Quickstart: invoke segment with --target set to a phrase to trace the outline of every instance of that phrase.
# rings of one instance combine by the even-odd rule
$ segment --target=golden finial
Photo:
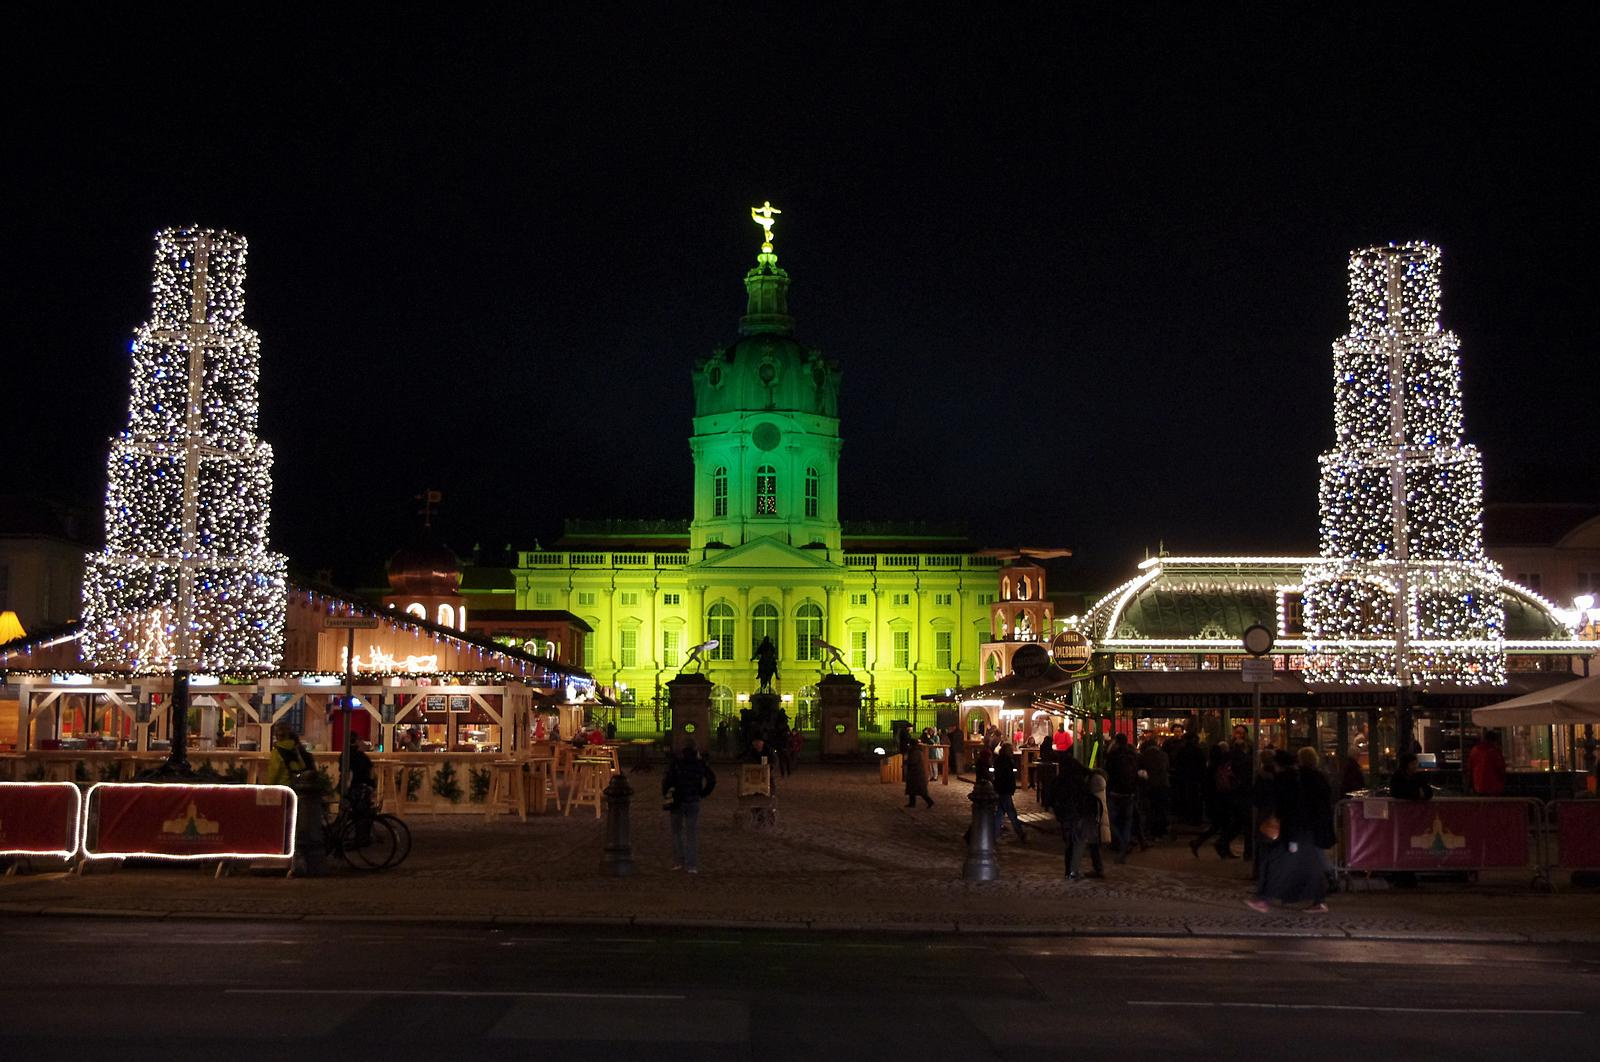
[[[764,254],[773,254],[772,231],[776,221],[774,216],[783,212],[773,207],[769,201],[764,201],[763,206],[751,208],[751,219],[763,228],[763,241],[761,249]]]

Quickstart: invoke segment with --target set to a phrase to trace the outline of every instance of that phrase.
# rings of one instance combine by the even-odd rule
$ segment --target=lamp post
[[[1576,610],[1575,632],[1579,640],[1600,640],[1600,609],[1596,608],[1596,595],[1588,593],[1574,596],[1573,602]],[[1586,772],[1593,773],[1596,759],[1596,741],[1594,724],[1585,724],[1584,763]],[[1589,675],[1589,658],[1585,657],[1583,663],[1585,676]]]

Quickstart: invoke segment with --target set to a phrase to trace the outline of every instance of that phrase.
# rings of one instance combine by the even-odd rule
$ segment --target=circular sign
[[[693,734],[697,729],[697,725],[693,722],[687,722],[682,725],[683,732],[687,734]]]
[[[1271,630],[1260,624],[1254,624],[1244,630],[1242,637],[1242,643],[1246,652],[1258,657],[1271,651],[1274,643],[1274,636]]]
[[[1091,659],[1092,647],[1087,637],[1080,632],[1070,630],[1059,633],[1053,640],[1051,646],[1051,657],[1057,667],[1068,672],[1076,672],[1089,665]]]
[[[846,731],[846,725],[843,723],[834,723],[834,732],[839,735],[843,735]]]
[[[770,422],[762,422],[756,426],[752,434],[752,441],[758,449],[765,452],[775,449],[781,441],[781,431],[778,426]]]
[[[1014,675],[1023,678],[1038,678],[1043,676],[1047,671],[1051,661],[1049,653],[1040,645],[1035,642],[1018,647],[1011,660],[1011,670]]]

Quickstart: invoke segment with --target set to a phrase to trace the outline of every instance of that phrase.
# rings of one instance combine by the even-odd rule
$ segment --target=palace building
[[[521,552],[505,577],[470,579],[463,588],[473,631],[519,645],[518,614],[572,615],[585,630],[577,663],[616,694],[624,729],[656,729],[666,700],[664,686],[686,666],[703,668],[714,684],[713,709],[725,718],[756,688],[754,649],[767,637],[779,648],[778,683],[792,716],[807,720],[816,681],[841,661],[864,685],[868,719],[979,679],[980,645],[990,639],[991,611],[998,594],[1001,559],[975,551],[963,536],[919,525],[852,524],[841,520],[838,503],[841,452],[838,362],[798,340],[788,306],[789,276],[779,265],[771,240],[775,209],[768,204],[751,212],[766,235],[755,265],[743,279],[748,302],[733,343],[698,360],[692,367],[693,417],[689,446],[694,469],[691,519],[670,521],[570,521],[555,547]]]

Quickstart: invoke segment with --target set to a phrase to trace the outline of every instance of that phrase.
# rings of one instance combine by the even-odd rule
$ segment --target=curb
[[[1042,938],[1223,939],[1250,940],[1301,939],[1521,946],[1572,944],[1600,945],[1600,932],[1532,930],[1521,933],[1494,933],[1463,931],[1368,929],[1332,926],[1210,927],[1185,923],[1181,926],[993,926],[956,921],[913,923],[842,922],[794,919],[755,920],[682,918],[647,916],[544,917],[524,915],[445,916],[397,914],[304,914],[159,911],[0,904],[0,917],[10,916],[142,921],[278,922],[282,923],[428,925],[465,928],[538,927],[681,930],[694,929],[737,932],[858,933],[901,936],[1024,937]]]

